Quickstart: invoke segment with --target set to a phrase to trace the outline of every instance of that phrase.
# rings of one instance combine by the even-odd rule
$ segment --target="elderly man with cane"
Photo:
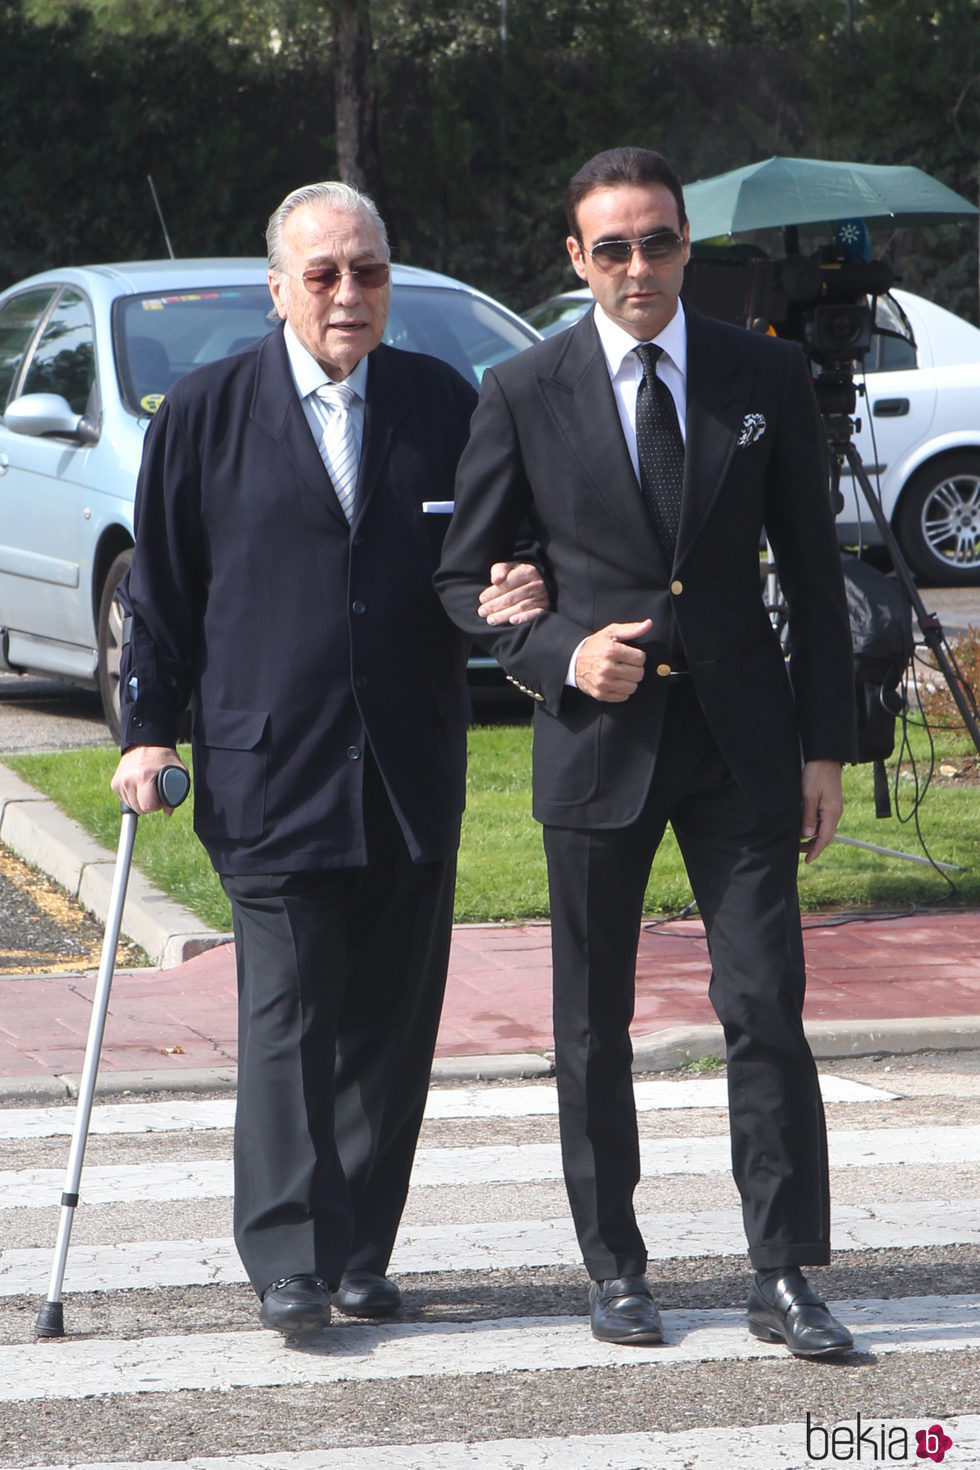
[[[330,1319],[331,1304],[352,1315],[384,1318],[399,1309],[399,1288],[386,1276],[421,1123],[447,969],[459,824],[464,799],[467,641],[452,625],[431,588],[476,392],[446,363],[382,343],[391,289],[385,229],[370,199],[339,183],[323,183],[292,192],[268,223],[269,284],[280,327],[252,348],[187,375],[171,390],[148,430],[136,507],[136,547],[127,592],[133,618],[122,670],[123,751],[112,787],[137,813],[157,809],[156,771],[174,762],[177,721],[191,703],[196,827],[232,904],[239,986],[239,1079],[235,1142],[235,1237],[266,1326],[289,1337],[315,1335]],[[545,605],[545,588],[533,565],[488,562],[489,603],[503,617],[524,619]]]

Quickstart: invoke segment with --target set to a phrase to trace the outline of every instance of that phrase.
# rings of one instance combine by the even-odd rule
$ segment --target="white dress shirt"
[[[634,349],[640,344],[638,339],[614,322],[597,303],[594,309],[594,320],[607,366],[626,445],[638,484],[640,480],[636,430],[636,403],[638,388],[643,376],[643,369]],[[651,342],[663,349],[657,364],[657,375],[666,383],[674,400],[682,438],[686,440],[686,323],[682,304],[678,300],[676,312],[664,329]],[[566,676],[566,684],[576,686],[575,669],[584,638],[573,653]]]
[[[594,320],[606,361],[626,443],[638,482],[640,478],[636,446],[636,401],[638,388],[643,375],[642,366],[634,350],[639,344],[638,340],[615,322],[597,304],[594,309]],[[686,435],[686,374],[687,364],[686,323],[682,304],[678,302],[676,312],[661,333],[649,341],[663,349],[657,365],[657,374],[671,390],[683,439]]]
[[[317,399],[317,390],[325,386],[329,388],[333,381],[301,342],[287,321],[284,328],[284,338],[294,384],[315,441],[318,447],[323,436],[324,424],[323,410]],[[357,454],[360,459],[363,440],[368,363],[365,355],[344,381],[356,395],[349,409]]]

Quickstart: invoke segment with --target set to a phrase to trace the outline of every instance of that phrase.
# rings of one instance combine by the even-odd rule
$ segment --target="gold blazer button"
[[[657,665],[656,672],[660,677],[667,677],[672,673],[671,666],[667,663],[662,663]]]
[[[673,595],[680,595],[683,591],[683,583],[679,580],[675,580],[670,583],[670,590]]]

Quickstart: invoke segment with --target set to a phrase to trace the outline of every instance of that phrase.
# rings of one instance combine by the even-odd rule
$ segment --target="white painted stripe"
[[[499,1270],[581,1264],[581,1254],[568,1217],[548,1220],[492,1222],[483,1221],[452,1225],[401,1226],[390,1267],[396,1275]],[[175,1287],[246,1280],[231,1239],[126,1242],[102,1246],[74,1245],[69,1252],[65,1285],[68,1292]],[[870,1207],[834,1206],[832,1213],[834,1250],[904,1250],[959,1244],[980,1245],[980,1199],[956,1201],[916,1201]],[[651,1260],[744,1256],[746,1249],[740,1210],[647,1214],[638,1218]],[[51,1248],[12,1248],[0,1252],[0,1297],[43,1294],[50,1274]]]
[[[181,1100],[164,1103],[102,1104],[92,1108],[89,1135],[140,1134],[162,1132],[197,1132],[233,1128],[236,1102],[232,1097],[213,1100]],[[42,1107],[44,1108],[0,1110],[0,1138],[9,1140],[33,1138],[71,1136],[76,1114],[75,1107]]]
[[[664,1312],[665,1344],[644,1350],[599,1343],[592,1338],[585,1318],[529,1318],[465,1323],[346,1325],[323,1334],[322,1343],[301,1349],[287,1346],[276,1334],[261,1331],[104,1341],[91,1338],[0,1348],[0,1402],[81,1398],[103,1394],[154,1393],[333,1383],[568,1370],[611,1366],[656,1368],[688,1363],[786,1359],[785,1347],[760,1343],[748,1334],[741,1311]],[[876,1355],[954,1352],[980,1348],[980,1296],[962,1296],[834,1303],[834,1311],[855,1330],[857,1352]]]
[[[175,1161],[109,1166],[91,1166],[83,1170],[79,1195],[83,1205],[102,1205],[110,1203],[168,1203],[180,1200],[231,1198],[233,1190],[233,1166],[231,1160],[197,1160],[192,1162]],[[64,1169],[26,1169],[0,1172],[0,1209],[59,1206],[65,1177]]]
[[[431,1091],[427,1102],[426,1117],[432,1119],[451,1119],[544,1116],[558,1115],[557,1092],[553,1086],[538,1085],[533,1087],[493,1088],[486,1087]],[[637,1112],[683,1109],[728,1109],[727,1080],[722,1077],[701,1079],[652,1079],[633,1082]],[[896,1095],[870,1086],[834,1076],[822,1076],[820,1080],[823,1099],[827,1103],[850,1102],[881,1102],[893,1100]]]
[[[773,1425],[737,1425],[651,1433],[511,1439],[463,1443],[448,1442],[235,1455],[231,1458],[195,1457],[179,1462],[154,1461],[75,1464],[74,1470],[378,1470],[380,1455],[386,1470],[639,1470],[643,1466],[662,1470],[812,1470],[815,1461],[806,1454],[806,1421]],[[953,1440],[950,1464],[980,1463],[980,1414],[941,1419],[942,1430]],[[879,1442],[884,1432],[886,1446],[900,1443],[897,1436],[904,1431],[912,1457],[904,1463],[915,1463],[916,1432],[937,1422],[934,1415],[908,1421],[861,1418],[861,1433],[871,1430]],[[813,1418],[814,1430],[846,1425],[857,1433],[857,1420],[827,1421]],[[30,1470],[68,1470],[67,1466],[34,1466]],[[822,1441],[815,1435],[814,1448],[823,1449]],[[864,1457],[871,1455],[865,1440]]]
[[[831,1169],[884,1167],[899,1165],[955,1165],[980,1161],[980,1125],[832,1131],[828,1137]],[[560,1150],[554,1143],[418,1149],[412,1176],[413,1188],[558,1181],[562,1179]],[[126,1200],[147,1202],[228,1197],[232,1194],[232,1167],[225,1159],[89,1167],[82,1175],[81,1196],[89,1204]],[[685,1174],[701,1176],[730,1173],[730,1140],[726,1136],[648,1139],[641,1143],[642,1173],[648,1178]],[[0,1171],[0,1209],[58,1205],[65,1175],[62,1168]]]
[[[179,1100],[164,1103],[104,1104],[93,1108],[90,1132],[94,1134],[206,1131],[233,1127],[235,1104],[232,1098],[203,1101]],[[431,1120],[549,1116],[557,1115],[557,1092],[552,1085],[520,1087],[484,1087],[431,1090],[425,1116]],[[633,1083],[638,1112],[678,1109],[727,1108],[727,1084],[723,1077],[695,1081],[691,1079],[644,1080]],[[48,1107],[44,1108],[0,1110],[0,1139],[70,1136],[75,1116],[74,1107]],[[895,1099],[895,1094],[843,1078],[828,1076],[820,1078],[824,1102],[883,1102]]]

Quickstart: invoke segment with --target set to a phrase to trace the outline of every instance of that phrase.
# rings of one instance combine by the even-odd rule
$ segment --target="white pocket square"
[[[744,419],[737,443],[738,448],[746,447],[760,439],[766,430],[766,422],[763,414],[746,414]]]

